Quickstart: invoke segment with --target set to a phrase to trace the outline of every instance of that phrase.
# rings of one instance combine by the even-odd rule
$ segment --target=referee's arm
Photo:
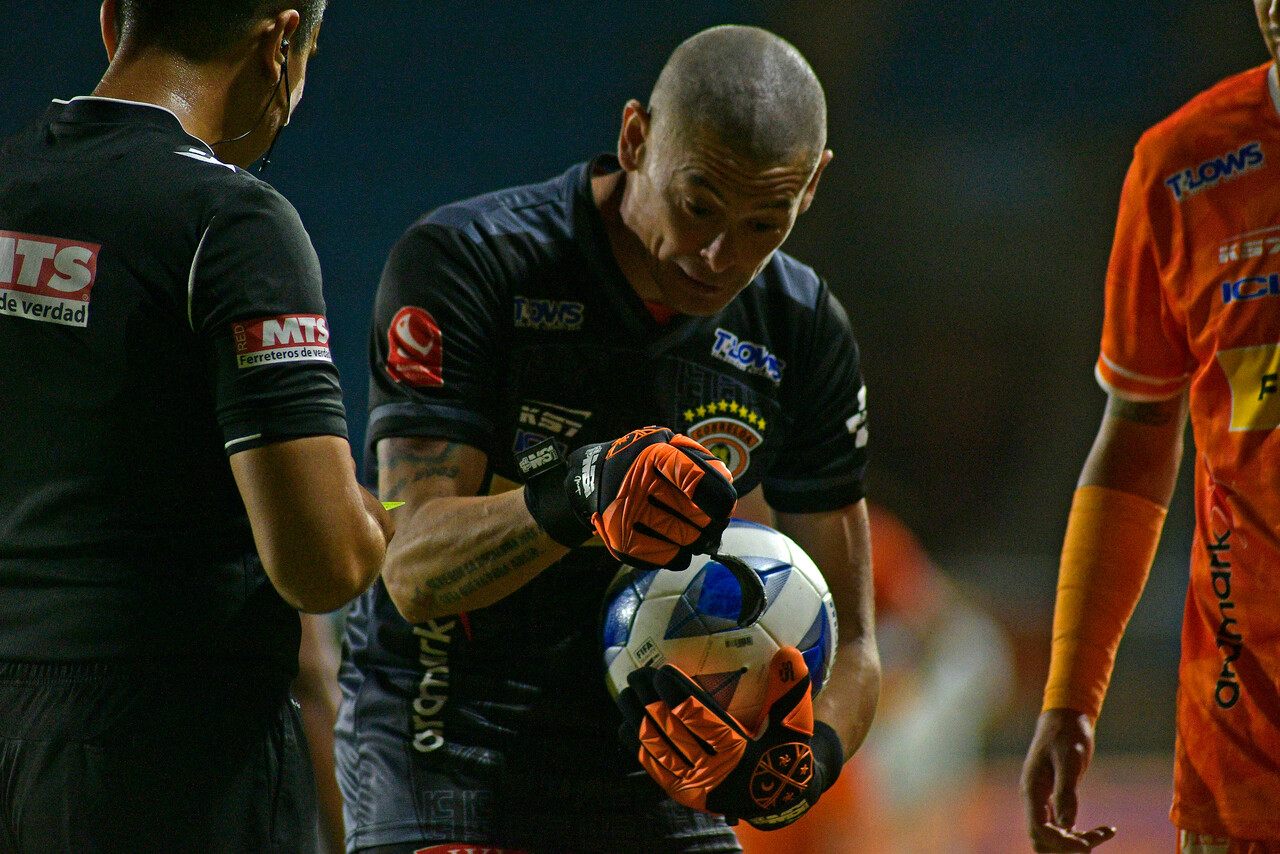
[[[340,436],[322,435],[287,440],[235,453],[230,458],[231,467],[249,517],[260,558],[271,581],[287,603],[304,612],[321,613],[337,609],[364,591],[378,575],[394,526],[380,502],[358,484],[348,441]]]

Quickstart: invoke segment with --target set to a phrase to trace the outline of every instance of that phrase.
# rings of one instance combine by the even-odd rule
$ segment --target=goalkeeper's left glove
[[[784,647],[773,656],[763,720],[753,737],[689,677],[673,665],[635,670],[617,699],[625,719],[619,735],[632,746],[645,770],[675,801],[691,808],[741,819],[762,830],[778,829],[801,817],[836,780],[843,763],[843,748],[835,731],[825,723],[813,720],[809,673],[800,652],[793,647]]]

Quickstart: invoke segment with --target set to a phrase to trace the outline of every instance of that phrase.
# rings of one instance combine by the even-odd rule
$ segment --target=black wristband
[[[571,504],[566,486],[567,464],[554,440],[547,439],[516,455],[517,466],[525,480],[524,499],[527,507],[536,522],[555,542],[570,548],[582,545],[593,533],[592,528],[583,523]]]
[[[813,736],[810,741],[810,747],[814,757],[816,768],[820,770],[822,778],[821,792],[824,792],[831,787],[840,775],[844,762],[844,754],[842,742],[833,728],[821,721],[815,719]]]

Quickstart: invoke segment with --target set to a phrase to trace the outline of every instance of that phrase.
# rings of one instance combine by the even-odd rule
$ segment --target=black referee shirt
[[[43,119],[0,146],[0,435],[0,658],[23,660],[193,657],[269,657],[296,668],[298,618],[273,589],[261,566],[227,457],[240,450],[302,435],[347,435],[338,378],[330,356],[318,261],[295,210],[271,187],[215,157],[209,146],[185,133],[176,116],[160,107],[100,98],[54,103]]]

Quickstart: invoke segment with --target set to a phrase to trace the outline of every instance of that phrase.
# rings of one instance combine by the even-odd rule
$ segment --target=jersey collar
[[[69,100],[53,99],[48,115],[48,119],[70,123],[135,123],[147,124],[166,131],[180,134],[211,156],[216,156],[212,149],[203,141],[187,133],[176,114],[167,108],[156,104],[90,95],[75,97]]]

